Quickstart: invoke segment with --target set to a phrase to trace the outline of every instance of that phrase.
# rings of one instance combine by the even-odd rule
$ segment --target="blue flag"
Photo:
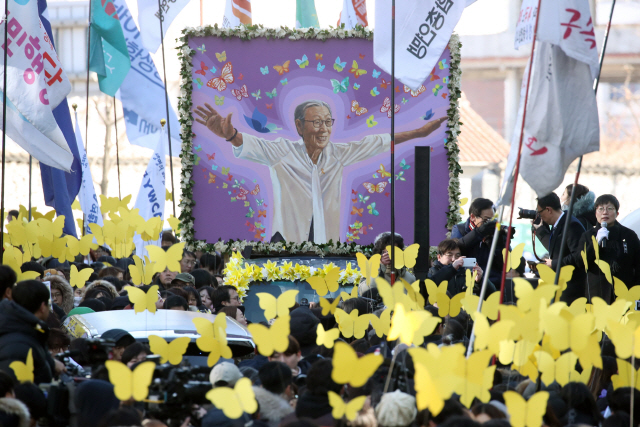
[[[71,206],[79,191],[82,181],[81,164],[68,104],[66,99],[53,110],[53,115],[65,138],[74,158],[71,168],[71,172],[67,173],[61,170],[40,163],[41,174],[45,204],[54,208],[58,215],[65,215],[64,233],[77,237],[76,226],[73,216]],[[51,25],[46,14],[47,4],[46,0],[38,0],[38,11],[42,22],[52,43],[53,39]]]

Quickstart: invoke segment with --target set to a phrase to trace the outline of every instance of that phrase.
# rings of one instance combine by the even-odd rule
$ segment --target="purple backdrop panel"
[[[247,42],[237,38],[198,37],[190,39],[190,47],[198,50],[193,60],[193,107],[208,104],[224,117],[231,115],[231,123],[243,136],[245,143],[238,149],[194,120],[193,152],[197,155],[193,171],[194,225],[196,239],[212,243],[220,239],[235,239],[269,241],[277,231],[288,241],[306,241],[313,214],[313,165],[296,127],[294,111],[303,101],[318,100],[328,104],[335,122],[329,130],[330,141],[320,156],[316,167],[320,182],[327,240],[354,241],[363,245],[372,243],[377,234],[390,229],[390,181],[394,178],[396,186],[396,229],[409,243],[413,241],[415,146],[431,146],[430,245],[435,245],[445,237],[447,219],[449,172],[444,142],[446,122],[426,137],[413,139],[396,145],[396,174],[391,178],[389,149],[391,80],[389,75],[377,69],[373,61],[373,43],[364,39],[330,40],[268,40],[260,37]],[[448,87],[450,53],[447,48],[430,76],[416,94],[396,81],[396,133],[419,129],[429,122],[445,117],[449,108]]]

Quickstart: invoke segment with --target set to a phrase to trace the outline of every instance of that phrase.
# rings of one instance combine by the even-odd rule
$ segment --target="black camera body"
[[[538,213],[536,209],[532,210],[524,209],[519,207],[519,215],[518,219],[529,219],[534,220],[538,217]]]

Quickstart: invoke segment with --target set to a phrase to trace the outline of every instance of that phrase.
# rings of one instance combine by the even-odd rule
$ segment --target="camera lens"
[[[538,214],[536,210],[531,210],[520,208],[519,209],[519,215],[518,219],[532,219],[532,220],[536,218]]]

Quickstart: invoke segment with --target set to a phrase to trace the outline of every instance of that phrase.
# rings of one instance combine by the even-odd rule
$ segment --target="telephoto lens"
[[[519,215],[518,219],[532,219],[532,220],[536,218],[538,214],[536,210],[531,210],[520,208],[519,209]]]

